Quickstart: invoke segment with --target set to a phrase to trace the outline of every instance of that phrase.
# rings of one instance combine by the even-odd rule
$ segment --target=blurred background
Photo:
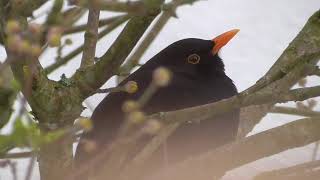
[[[260,77],[264,75],[281,54],[288,44],[299,32],[307,20],[314,12],[320,8],[320,0],[271,0],[267,1],[245,0],[225,0],[221,1],[213,0],[195,2],[193,5],[186,5],[178,8],[177,12],[178,18],[171,18],[165,27],[149,48],[143,57],[142,61],[145,62],[161,50],[170,44],[181,39],[187,38],[191,38],[211,39],[220,34],[228,30],[235,28],[239,28],[240,32],[228,45],[224,47],[220,53],[221,58],[224,60],[227,74],[233,79],[239,91],[241,91],[254,84]],[[314,154],[315,144],[311,144],[305,147],[289,150],[280,154],[265,158],[228,172],[224,179],[249,179],[260,172],[277,168],[290,166],[317,158]],[[250,134],[254,134],[270,128],[285,124],[298,118],[294,116],[278,115],[269,114],[258,124]],[[60,68],[49,76],[51,79],[58,80],[63,73],[68,77],[73,74],[80,64],[81,54],[75,60]],[[100,41],[97,46],[97,57],[101,56],[109,47],[123,27],[122,25]],[[44,53],[41,57],[41,65],[46,66],[52,63],[56,54],[56,48],[51,48]],[[90,108],[94,108],[102,99],[106,95],[94,95],[85,101],[91,107],[82,114],[89,117],[91,113]],[[83,43],[83,34],[80,33],[70,36],[74,44],[64,49],[63,54],[67,53],[78,46]],[[41,22],[46,18],[41,15],[48,11],[52,5],[52,2],[48,2],[45,6],[37,11],[35,15],[40,17],[35,20]],[[28,160],[18,160],[18,176],[23,177]],[[0,169],[0,180],[12,179],[11,174],[9,169]],[[314,85],[320,78],[308,78],[308,82],[307,86]],[[108,87],[115,85],[115,77],[103,86]],[[6,56],[4,49],[0,48],[0,59],[4,60]],[[34,169],[33,178],[35,180],[39,179],[38,169]],[[106,17],[115,15],[115,13],[102,13],[100,17]],[[1,133],[6,133],[10,132],[10,123]],[[85,23],[87,19],[86,15],[78,24]]]

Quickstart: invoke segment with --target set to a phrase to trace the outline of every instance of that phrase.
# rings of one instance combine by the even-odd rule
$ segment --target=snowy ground
[[[178,9],[178,19],[171,19],[165,28],[160,34],[148,50],[142,59],[145,61],[170,44],[180,39],[193,37],[207,39],[211,39],[217,35],[233,28],[239,28],[241,31],[222,51],[220,56],[224,59],[227,73],[234,81],[240,91],[251,85],[269,69],[289,43],[296,35],[310,16],[320,7],[320,0],[279,0],[260,1],[252,0],[209,0],[196,3],[192,6],[185,6]],[[314,145],[312,144],[305,147],[287,151],[252,163],[234,170],[228,173],[225,179],[248,179],[259,172],[276,168],[288,166],[310,160]],[[268,115],[254,130],[252,134],[287,123],[297,118],[292,116]],[[98,44],[97,53],[98,56],[102,55],[115,38],[123,26],[113,32],[110,37],[105,38]],[[75,72],[75,67],[79,67],[79,61],[73,61],[49,77],[58,80],[60,76],[63,72],[68,76]],[[18,176],[23,177],[28,160],[20,160],[18,168]],[[47,59],[52,59],[53,50],[49,50],[42,58],[42,64],[45,65],[52,63]],[[6,170],[0,169],[0,180],[7,180],[12,178],[7,168]],[[101,99],[102,95],[95,95],[87,100],[91,105],[96,106]],[[71,37],[76,45],[84,41],[81,34]],[[320,79],[312,78],[307,85],[314,85]],[[4,51],[0,48],[0,59],[4,59]],[[39,177],[37,169],[34,174],[33,179],[37,180]],[[106,84],[111,86],[115,82],[111,80]],[[112,13],[104,13],[104,16],[110,16]],[[91,115],[88,111],[84,115]]]

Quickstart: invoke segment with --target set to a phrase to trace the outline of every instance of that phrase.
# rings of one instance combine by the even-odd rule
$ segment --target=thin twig
[[[318,66],[315,70],[310,73],[310,75],[313,75],[320,76],[320,68]]]
[[[119,1],[99,0],[101,1],[96,1],[96,5],[100,7],[101,10],[104,10],[118,12],[125,12],[130,14],[139,15],[144,15],[147,11],[148,7],[146,7],[143,1],[129,1],[123,2]],[[73,3],[71,4],[79,5],[83,7],[90,7],[90,1],[88,0],[86,1],[81,1],[81,3]]]
[[[77,48],[64,57],[60,60],[51,65],[46,68],[45,67],[45,71],[48,75],[49,74],[61,66],[67,63],[82,52],[83,48],[83,45],[81,45],[81,46]],[[113,22],[106,28],[99,33],[99,35],[98,39],[100,39],[109,33],[117,27],[123,23],[128,20],[129,17],[127,16],[125,16]]]
[[[312,161],[313,161],[317,160],[317,156],[319,148],[319,146],[320,142],[318,140],[315,144],[314,151],[313,149],[312,156]]]
[[[295,108],[291,107],[275,106],[273,107],[268,111],[271,113],[277,113],[286,114],[302,116],[312,117],[316,116],[320,116],[320,112],[316,111],[315,111],[304,109]]]
[[[170,177],[170,179],[183,179],[187,180],[192,179],[206,179],[215,175],[220,175],[227,171],[262,158],[279,153],[288,149],[299,147],[303,146],[318,140],[320,138],[320,134],[318,130],[320,126],[319,116],[312,118],[304,118],[260,133],[223,146],[209,151],[201,155],[193,157],[175,165],[169,167],[165,170],[160,172],[155,180],[162,179],[167,179],[164,177]]]
[[[151,98],[156,92],[157,91],[159,87],[152,81],[148,87],[147,87],[145,91],[140,97],[137,102],[138,102],[138,103],[140,107],[140,108],[144,106],[145,106],[145,105]]]
[[[146,16],[135,16],[131,18],[122,31],[118,37],[105,54],[101,56],[97,62],[92,66],[87,67],[77,71],[70,79],[80,88],[80,92],[84,98],[90,95],[106,81],[116,73],[119,67],[124,61],[153,20],[158,13]]]
[[[30,159],[27,169],[27,173],[25,177],[25,180],[30,180],[31,178],[31,177],[33,170],[35,162],[36,156],[33,154]]]
[[[319,35],[318,29],[316,26],[319,26],[319,11],[317,11],[309,18],[306,24],[300,32],[285,50],[279,58],[268,71],[264,76],[257,81],[256,85],[249,88],[244,91],[244,94],[248,94],[256,91],[266,86],[270,83],[273,82],[282,77],[289,72],[298,64],[302,61],[306,62],[315,60],[320,58],[320,52],[318,46],[318,40],[314,37]],[[295,47],[295,50],[291,49],[291,47]],[[308,41],[308,44],[304,43]]]
[[[105,93],[118,92],[122,91],[125,89],[121,86],[116,86],[118,87],[107,88],[103,89],[99,89],[94,92],[96,93]]]
[[[10,162],[9,164],[13,178],[13,180],[18,180],[17,174],[17,170],[16,163],[14,162]]]
[[[33,152],[20,152],[18,153],[11,153],[5,154],[1,156],[0,155],[0,159],[15,159],[26,158],[30,158],[32,156]]]
[[[142,41],[138,47],[125,63],[125,64],[121,66],[119,71],[123,74],[129,74],[132,69],[139,65],[139,61],[140,61],[145,52],[164,27],[171,17],[174,16],[176,10],[178,6],[185,4],[185,0],[173,0],[171,3],[166,5],[164,10],[153,26],[145,37]]]
[[[124,179],[140,179],[136,177],[144,170],[143,169],[142,165],[150,156],[152,154],[157,150],[159,146],[165,142],[162,141],[166,139],[179,127],[179,123],[173,123],[167,127],[162,129],[145,147],[140,153],[138,153],[130,163],[126,165],[123,171],[125,173],[120,173],[121,178]]]
[[[75,26],[68,28],[64,29],[64,35],[66,35],[80,32],[84,31],[87,27],[87,24],[83,24],[81,25]],[[126,16],[127,15],[117,15],[119,16],[115,16],[99,20],[99,28],[104,26],[107,25],[108,25],[117,20]]]
[[[130,175],[136,175],[136,170],[141,164],[146,158],[150,157],[154,150],[158,149],[159,147],[174,130],[181,124],[185,122],[196,120],[195,121],[212,119],[216,115],[230,111],[234,109],[247,106],[258,102],[262,104],[270,102],[276,103],[273,101],[280,102],[284,102],[294,100],[301,99],[307,99],[311,96],[320,96],[320,86],[310,88],[302,88],[293,90],[279,94],[275,96],[272,92],[263,94],[261,93],[249,95],[243,97],[239,100],[239,95],[215,103],[174,111],[156,114],[149,116],[153,119],[158,119],[162,122],[166,122],[170,125],[163,127],[162,133],[154,138],[154,140],[146,146],[142,152],[137,155],[135,159],[135,163],[127,167],[128,173],[134,173],[129,175],[125,173],[127,178],[132,176]],[[153,144],[153,141],[158,142]],[[140,160],[139,157],[144,159]],[[221,107],[223,108],[216,108]],[[196,115],[193,117],[191,116]]]
[[[84,67],[89,66],[94,64],[95,53],[97,40],[98,40],[98,33],[99,19],[100,11],[98,7],[93,4],[95,3],[91,3],[91,5],[89,9],[89,13],[88,18],[86,31],[84,36],[85,36],[82,58],[80,67]]]
[[[312,169],[320,167],[320,160],[317,160],[313,161],[300,164],[285,168],[283,168],[275,170],[263,172],[255,176],[254,180],[259,180],[276,179],[283,179],[287,177],[287,179],[289,175],[295,174],[299,174],[307,171],[311,171]]]
[[[4,168],[8,166],[10,167],[8,168],[10,168],[13,179],[13,180],[17,180],[16,165],[16,163],[11,161],[12,160],[5,160],[1,161],[0,159],[0,168]]]

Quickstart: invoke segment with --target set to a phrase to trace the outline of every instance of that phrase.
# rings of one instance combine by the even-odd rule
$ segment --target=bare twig
[[[137,101],[140,107],[146,106],[145,105],[150,99],[158,89],[159,87],[152,82],[151,82],[149,86],[147,87],[145,91],[138,100],[139,101]]]
[[[25,158],[29,158],[31,157],[33,152],[20,152],[18,153],[12,153],[6,154],[2,156],[0,156],[0,159],[16,159]]]
[[[314,150],[313,150],[311,159],[312,161],[316,161],[317,160],[317,156],[319,148],[319,146],[320,142],[318,140],[315,144]]]
[[[115,87],[103,89],[100,89],[96,90],[95,94],[96,93],[108,93],[115,92],[119,92],[124,90],[123,87],[119,86]]]
[[[143,1],[128,1],[124,2],[118,1],[101,0],[99,0],[101,1],[95,1],[96,6],[99,6],[101,10],[104,10],[118,12],[125,12],[130,14],[139,15],[144,15],[147,11],[148,8]],[[78,6],[86,7],[90,7],[90,2],[89,0],[81,1],[80,3],[74,2],[71,0],[70,0],[71,4],[80,5]]]
[[[87,27],[87,24],[81,24],[83,25],[74,26],[64,29],[64,35],[66,35],[80,32],[84,31]],[[117,15],[119,16],[114,16],[112,17],[99,20],[99,27],[104,27],[102,26],[108,25],[119,19],[120,19],[126,16],[127,15]]]
[[[269,112],[274,113],[288,114],[293,115],[304,116],[311,117],[316,116],[320,116],[320,112],[304,109],[295,108],[291,107],[275,106],[271,108]]]
[[[160,134],[153,139],[144,149],[144,150],[136,156],[144,159],[136,158],[133,165],[127,167],[127,171],[132,174],[123,173],[127,176],[125,177],[130,177],[137,174],[136,170],[142,167],[138,167],[144,164],[141,163],[155,151],[166,139],[181,123],[187,122],[195,120],[195,121],[212,119],[216,115],[230,111],[237,108],[248,106],[254,104],[274,103],[279,102],[284,102],[293,100],[297,100],[296,97],[300,100],[305,98],[309,99],[311,94],[318,96],[320,95],[320,86],[316,86],[315,89],[302,88],[293,90],[279,94],[267,93],[263,94],[261,93],[244,96],[235,96],[218,102],[200,106],[174,111],[168,112],[163,112],[155,115],[151,115],[151,119],[160,119],[161,122],[166,122],[170,125],[165,126]],[[309,97],[302,97],[306,95]],[[310,93],[312,92],[317,94]]]
[[[295,38],[289,45],[269,71],[253,86],[244,91],[241,95],[249,94],[265,87],[270,83],[280,79],[285,76],[287,76],[290,78],[285,81],[277,86],[273,86],[270,88],[279,88],[283,90],[288,90],[302,78],[303,78],[311,74],[309,73],[314,71],[315,68],[308,68],[309,64],[312,66],[317,64],[320,54],[320,50],[318,46],[320,42],[314,38],[320,36],[320,34],[318,30],[320,26],[319,17],[320,11],[317,11],[311,16],[306,24],[300,32]],[[239,127],[239,131],[238,138],[245,137],[247,133],[251,131],[256,124],[260,121],[262,117],[267,114],[269,108],[271,108],[274,104],[266,104],[262,106],[252,106],[247,109],[241,111],[241,117]],[[301,75],[294,75],[299,74]]]
[[[103,0],[99,2],[99,6],[101,6],[101,10],[105,10],[119,12],[125,12],[130,14],[141,15],[145,14],[147,12],[147,8],[144,2],[142,1],[128,1],[126,2],[114,1]]]
[[[76,56],[81,53],[83,49],[83,45],[82,45],[71,52],[60,60],[51,65],[46,68],[45,67],[45,71],[48,75],[49,74],[61,66],[65,64],[71,60]],[[120,17],[120,19],[118,19],[113,22],[106,28],[99,33],[99,37],[98,38],[100,39],[109,33],[117,27],[126,21],[127,21],[129,17],[127,16],[123,16],[125,17]]]
[[[14,162],[10,162],[9,164],[13,178],[13,180],[18,180],[17,174],[17,170],[16,163]]]
[[[30,180],[31,178],[31,177],[33,170],[35,162],[36,156],[33,154],[30,159],[29,163],[27,167],[27,173],[25,177],[25,180]]]
[[[80,67],[84,67],[89,66],[94,64],[95,53],[97,40],[98,40],[98,31],[99,19],[100,11],[97,6],[95,6],[92,2],[92,4],[89,9],[89,12],[87,24],[87,28],[85,34],[85,36],[82,58]]]
[[[309,74],[312,75],[320,76],[320,68],[318,66],[317,69],[316,69],[312,72]]]
[[[317,161],[313,161],[285,168],[283,168],[275,170],[263,172],[255,176],[254,180],[261,180],[274,179],[278,180],[282,179],[286,179],[296,174],[300,174],[307,171],[312,171],[312,169],[320,167],[320,160],[315,160]]]
[[[232,143],[228,144],[204,154],[184,161],[176,165],[169,167],[164,171],[162,171],[156,179],[166,179],[166,177],[170,177],[170,179],[182,180],[195,179],[205,179],[222,173],[245,164],[283,151],[292,148],[304,146],[320,139],[320,134],[318,130],[320,127],[319,117],[315,118],[307,118],[292,122],[279,127],[274,128]]]
[[[255,86],[249,88],[245,91],[246,95],[248,93],[254,92],[264,87],[270,83],[282,77],[286,74],[291,71],[292,68],[302,61],[311,61],[320,58],[320,53],[318,45],[319,42],[320,41],[312,37],[318,37],[319,33],[318,29],[320,25],[319,22],[319,17],[320,11],[315,12],[308,20],[306,24],[300,32],[290,44],[287,48],[282,54],[276,62],[264,76],[257,82]],[[307,44],[304,42],[308,42]]]
[[[175,12],[178,6],[185,4],[186,4],[186,0],[174,0],[168,4],[165,5],[166,8],[164,10],[153,26],[148,33],[134,52],[129,58],[124,65],[121,66],[120,70],[121,74],[129,74],[131,70],[135,67],[139,65],[139,62],[141,58],[150,45],[158,35],[171,17],[175,15]]]
[[[118,38],[109,49],[99,60],[95,65],[85,68],[79,70],[72,76],[72,81],[76,83],[78,87],[81,87],[81,92],[85,97],[90,95],[106,81],[116,73],[117,73],[118,68],[126,58],[141,37],[147,28],[151,23],[157,14],[144,17],[134,17],[129,21],[124,29],[121,33]]]
[[[168,112],[164,112],[151,116],[151,118],[160,119],[164,122],[170,123],[179,122],[185,122],[202,119],[209,119],[216,115],[220,114],[239,108],[247,106],[254,105],[269,103],[282,103],[290,101],[300,101],[314,97],[320,96],[320,86],[314,86],[316,87],[299,88],[285,92],[280,93],[268,92],[269,91],[263,92],[254,93],[246,96],[242,96],[238,95],[213,103],[184,109],[173,111]]]
[[[17,173],[16,168],[16,163],[9,160],[5,160],[1,161],[0,159],[0,168],[3,168],[9,166],[9,168],[10,168],[13,179],[13,180],[17,180],[17,175],[16,171]]]
[[[155,152],[161,144],[163,144],[166,139],[179,127],[179,123],[173,123],[167,127],[162,129],[156,137],[151,140],[139,154],[135,156],[133,160],[128,164],[124,167],[123,173],[119,174],[121,180],[138,179],[139,179],[139,175],[143,172],[143,168],[142,164],[149,158],[151,154]]]

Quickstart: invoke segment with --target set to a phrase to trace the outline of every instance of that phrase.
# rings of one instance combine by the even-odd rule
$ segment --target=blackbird
[[[103,151],[103,148],[99,148],[111,143],[114,139],[125,119],[125,115],[121,108],[124,102],[128,100],[136,100],[141,96],[152,80],[152,75],[155,69],[159,67],[165,67],[171,71],[172,78],[168,86],[159,89],[151,98],[142,109],[146,114],[151,114],[159,112],[171,111],[214,102],[230,97],[238,93],[233,81],[225,74],[224,64],[222,60],[218,55],[219,50],[231,40],[239,30],[235,29],[224,33],[211,40],[205,40],[193,38],[185,39],[173,43],[157,54],[119,84],[120,87],[129,81],[133,81],[137,82],[139,89],[136,93],[132,94],[124,92],[113,92],[107,95],[97,107],[94,111],[91,118],[93,122],[93,129],[82,135],[80,142],[77,148],[75,160],[76,168],[87,162],[95,156]],[[165,144],[165,148],[161,147],[152,158],[154,163],[175,163],[187,158],[227,143],[235,139],[237,132],[239,120],[239,110],[235,110],[218,116],[213,119],[183,124],[168,138]],[[98,150],[91,152],[85,151],[85,141],[90,140],[96,142]],[[81,179],[86,179],[83,174]]]

